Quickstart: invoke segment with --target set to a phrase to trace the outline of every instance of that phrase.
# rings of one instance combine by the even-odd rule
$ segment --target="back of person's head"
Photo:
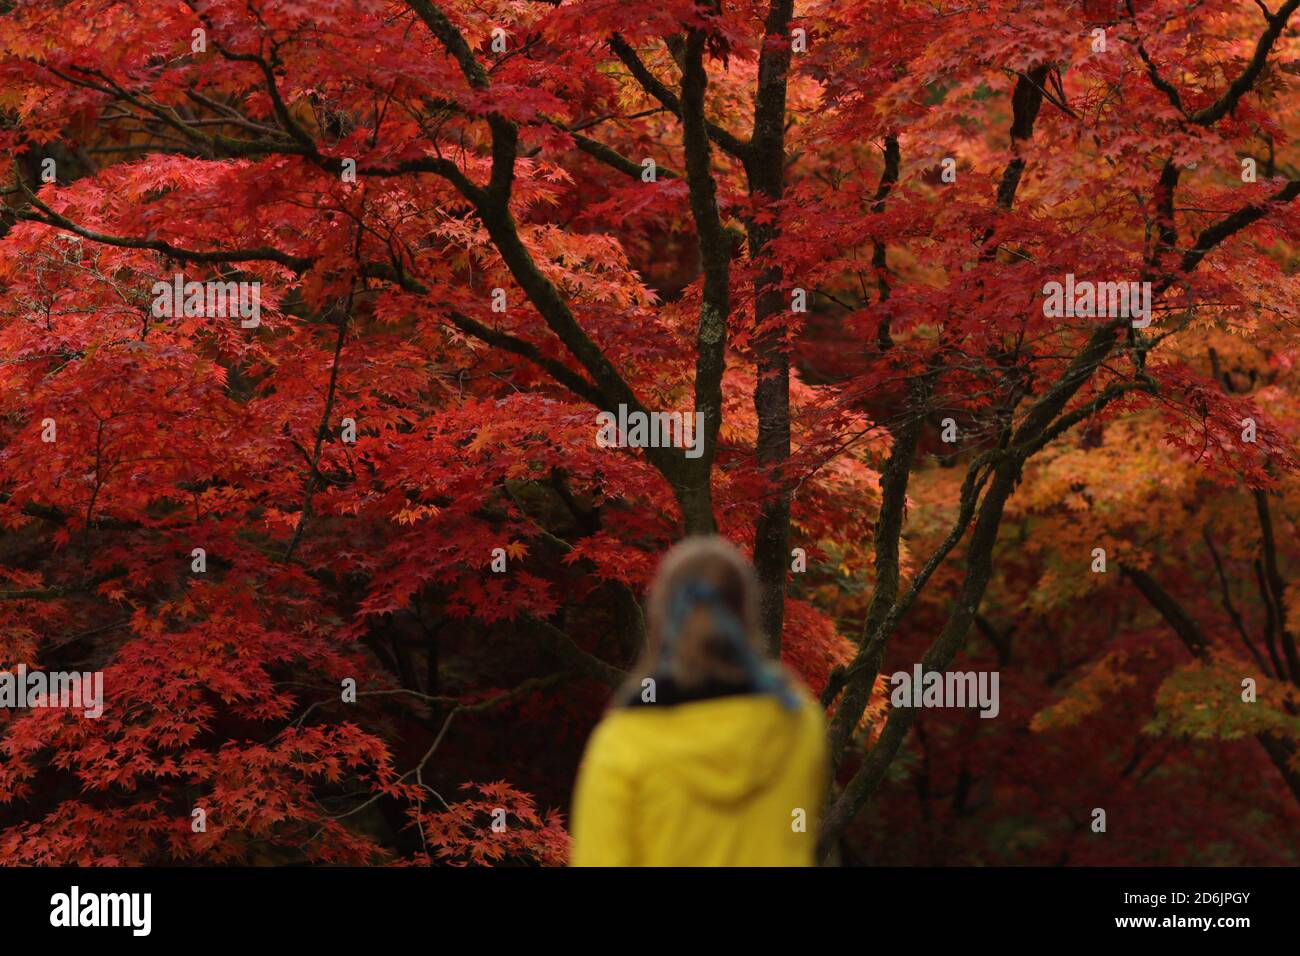
[[[743,687],[757,693],[775,692],[788,702],[789,689],[781,670],[765,659],[765,648],[759,620],[759,596],[757,578],[750,564],[736,548],[719,536],[688,537],[666,552],[651,586],[646,607],[646,649],[620,699],[626,702],[630,696],[641,695],[645,678],[670,681],[675,689],[691,696],[711,686]]]

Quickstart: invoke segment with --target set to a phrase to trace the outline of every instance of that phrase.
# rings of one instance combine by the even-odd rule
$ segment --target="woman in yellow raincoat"
[[[590,739],[578,775],[572,810],[572,866],[805,866],[814,864],[818,827],[829,781],[823,710],[792,675],[764,657],[758,618],[758,587],[753,570],[735,548],[717,536],[683,540],[664,557],[648,598],[646,652]]]

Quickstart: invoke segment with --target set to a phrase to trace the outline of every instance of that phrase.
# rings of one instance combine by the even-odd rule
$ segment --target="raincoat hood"
[[[659,772],[695,797],[716,804],[736,804],[771,786],[779,776],[800,740],[804,723],[798,712],[790,713],[771,695],[750,695],[726,697],[659,708],[651,706],[614,712],[609,718],[623,738],[623,745],[641,751],[644,760],[659,768]]]

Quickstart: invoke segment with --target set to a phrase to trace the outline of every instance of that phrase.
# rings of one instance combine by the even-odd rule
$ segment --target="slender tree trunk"
[[[998,469],[981,505],[969,547],[967,569],[958,597],[941,633],[922,660],[924,671],[943,671],[948,667],[962,646],[975,617],[992,573],[992,555],[1006,502],[1014,489],[1018,475],[1019,461],[1008,459]],[[877,789],[916,716],[916,708],[891,708],[885,728],[860,769],[826,813],[819,845],[819,856],[824,860],[848,824]]]
[[[778,326],[759,336],[756,342],[757,372],[754,400],[758,423],[756,454],[767,488],[755,530],[754,563],[760,586],[760,620],[771,654],[780,655],[790,549],[791,481],[786,469],[790,453],[790,414],[789,399],[790,359],[784,326]],[[775,203],[782,198],[784,185],[786,97],[791,54],[788,26],[793,10],[793,0],[774,0],[765,21],[766,42],[760,61],[755,106],[754,131],[745,165],[751,197]],[[783,289],[784,271],[777,264],[763,270],[754,278],[755,320],[759,325],[781,314],[786,307]],[[771,222],[747,226],[750,260],[759,259],[779,233],[778,226]]]
[[[917,377],[908,389],[908,417],[897,436],[881,477],[882,501],[875,528],[875,579],[873,593],[859,641],[859,650],[853,662],[859,676],[846,682],[842,698],[833,717],[829,733],[832,767],[837,771],[847,751],[849,741],[868,704],[884,653],[884,639],[873,639],[897,601],[900,578],[899,567],[901,535],[912,463],[924,423],[924,414],[929,401],[932,377]]]

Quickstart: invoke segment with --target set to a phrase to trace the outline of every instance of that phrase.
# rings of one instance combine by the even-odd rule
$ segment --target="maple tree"
[[[581,742],[644,639],[639,600],[660,554],[682,534],[717,531],[748,548],[761,579],[764,635],[829,708],[836,783],[822,836],[824,854],[896,862],[1293,862],[1300,825],[1300,673],[1294,518],[1300,392],[1292,373],[1300,177],[1293,151],[1299,2],[859,2],[446,0],[74,0],[0,3],[0,143],[7,158],[0,266],[0,648],[1,665],[104,671],[106,715],[0,710],[0,860],[7,863],[328,862],[562,863],[564,807]],[[939,671],[965,659],[1003,673],[1001,716],[889,707],[886,674],[917,661]],[[699,415],[699,455],[678,448],[610,449],[596,443],[595,412],[619,409]],[[1150,284],[1152,320],[1047,314],[1044,286],[1066,278]],[[259,286],[258,321],[154,303],[176,278]],[[1125,822],[1090,842],[1086,817],[1100,805]]]

